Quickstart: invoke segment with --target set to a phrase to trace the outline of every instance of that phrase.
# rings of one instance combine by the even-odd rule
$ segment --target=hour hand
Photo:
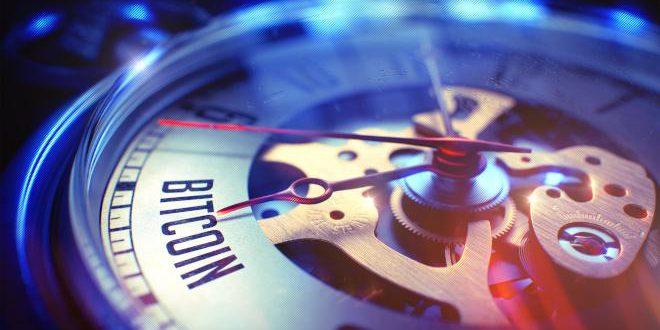
[[[286,189],[273,194],[258,197],[234,204],[218,210],[217,213],[224,215],[243,208],[275,200],[294,202],[300,204],[316,204],[324,202],[331,197],[334,192],[372,186],[385,183],[422,172],[432,170],[431,165],[418,165],[415,166],[397,169],[390,171],[368,175],[337,181],[331,182],[318,178],[302,178],[295,181]],[[322,191],[312,196],[307,196],[300,193],[302,189],[313,185],[322,188]]]

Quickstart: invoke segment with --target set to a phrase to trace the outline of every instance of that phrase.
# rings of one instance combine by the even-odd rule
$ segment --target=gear
[[[481,212],[493,209],[505,201],[509,195],[510,185],[506,173],[498,166],[492,163],[485,164],[485,169],[474,177],[459,179],[430,172],[421,173],[404,178],[403,190],[409,198],[420,204],[433,209],[451,212]]]
[[[495,239],[499,239],[511,230],[513,226],[518,219],[517,217],[518,215],[517,208],[514,201],[511,199],[506,199],[501,206],[502,211],[495,214],[495,220],[491,222],[492,230],[492,237]]]
[[[463,242],[466,232],[466,225],[469,215],[457,213],[452,213],[438,210],[428,206],[420,204],[408,197],[401,188],[395,188],[390,197],[390,207],[394,216],[399,224],[408,231],[427,240],[437,243],[459,243]],[[510,199],[508,199],[498,208],[484,212],[491,219],[492,237],[496,239],[500,238],[512,228],[517,214],[515,203]],[[445,221],[447,217],[457,217],[456,221]]]
[[[520,248],[523,244],[524,237],[527,235],[530,229],[529,224],[529,218],[521,209],[516,209],[515,221],[512,227],[506,234],[503,238],[503,242],[511,247],[516,248]]]

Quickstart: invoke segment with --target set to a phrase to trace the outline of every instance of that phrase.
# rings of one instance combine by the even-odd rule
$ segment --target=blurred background
[[[46,120],[78,95],[113,70],[141,56],[157,44],[166,40],[175,34],[203,26],[214,16],[265,1],[247,0],[142,0],[126,1],[25,0],[19,1],[3,0],[0,12],[1,67],[0,74],[0,174],[30,136]],[[635,25],[657,22],[660,15],[660,0],[601,0],[539,1],[527,0],[536,3],[542,3],[559,10],[596,16],[614,24]]]

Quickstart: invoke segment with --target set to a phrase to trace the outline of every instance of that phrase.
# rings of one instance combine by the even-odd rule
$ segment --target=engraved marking
[[[115,189],[118,191],[125,191],[134,190],[136,185],[136,182],[131,182],[125,181],[127,182],[118,182],[116,185]]]
[[[129,279],[135,277],[142,276],[142,273],[141,272],[130,274],[123,276],[124,279]]]
[[[137,181],[140,171],[137,169],[124,168],[120,176],[119,181],[122,182],[126,181],[135,182]]]
[[[560,211],[561,212],[557,212],[558,216],[568,221],[576,222],[572,220],[587,220],[598,224],[620,235],[626,239],[631,239],[637,236],[628,228],[621,223],[608,220],[603,218],[602,214],[581,213],[580,211],[572,212],[565,213]]]
[[[114,255],[118,255],[128,253],[133,252],[133,251],[132,247],[131,249],[122,250],[114,252],[113,253]]]

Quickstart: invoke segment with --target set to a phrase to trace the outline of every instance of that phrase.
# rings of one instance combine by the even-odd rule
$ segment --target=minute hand
[[[238,131],[260,133],[265,133],[311,137],[318,138],[327,138],[350,139],[368,141],[392,143],[434,148],[448,148],[459,149],[468,152],[507,152],[530,153],[530,149],[494,142],[456,137],[441,137],[417,138],[386,136],[369,135],[350,133],[327,132],[323,131],[275,128],[243,125],[239,124],[215,123],[179,120],[173,119],[158,119],[159,124],[163,126],[183,127],[227,131]]]

